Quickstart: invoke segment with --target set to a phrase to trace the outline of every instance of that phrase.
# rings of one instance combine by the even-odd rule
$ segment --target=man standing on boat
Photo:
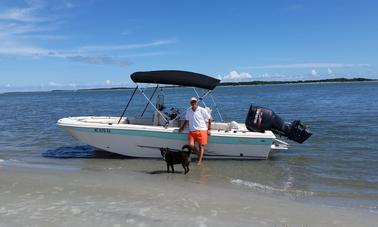
[[[200,150],[197,154],[198,156],[198,160],[197,165],[201,165],[204,153],[205,146],[208,141],[208,136],[210,135],[211,125],[211,115],[203,108],[199,106],[196,98],[192,97],[190,100],[191,107],[187,109],[184,124],[179,128],[179,132],[182,132],[189,123],[189,128],[188,141],[189,145],[194,149],[194,142],[198,142],[200,146]]]

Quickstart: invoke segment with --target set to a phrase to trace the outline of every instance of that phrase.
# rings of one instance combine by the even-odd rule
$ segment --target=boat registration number
[[[94,131],[98,133],[111,133],[111,130],[110,129],[100,128],[94,128]]]

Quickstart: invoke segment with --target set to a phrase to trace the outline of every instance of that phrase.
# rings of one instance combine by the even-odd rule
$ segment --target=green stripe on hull
[[[138,136],[158,138],[179,140],[186,141],[187,139],[187,134],[180,133],[164,132],[148,131],[136,130],[118,129],[96,128],[87,128],[73,127],[77,131],[91,133],[107,134],[124,135]],[[214,136],[209,136],[209,143],[214,144],[238,144],[259,145],[272,145],[273,140],[269,138],[242,138]]]

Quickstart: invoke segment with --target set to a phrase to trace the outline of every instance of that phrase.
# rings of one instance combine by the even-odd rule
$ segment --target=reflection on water
[[[207,168],[205,163],[201,164],[203,165],[198,166],[199,172],[198,170],[197,176],[196,183],[201,184],[206,184],[208,183],[209,173],[209,169]]]
[[[78,146],[69,146],[61,147],[54,149],[50,149],[42,153],[43,158],[44,157],[53,158],[89,158],[110,159],[120,159],[131,158],[126,156],[97,149],[91,146],[87,145],[82,145]]]

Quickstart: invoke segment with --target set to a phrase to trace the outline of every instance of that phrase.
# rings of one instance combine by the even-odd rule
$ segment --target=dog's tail
[[[186,152],[189,156],[192,152],[192,147],[191,146],[186,144],[186,146],[185,144],[182,148],[183,151],[187,150],[187,152]]]

